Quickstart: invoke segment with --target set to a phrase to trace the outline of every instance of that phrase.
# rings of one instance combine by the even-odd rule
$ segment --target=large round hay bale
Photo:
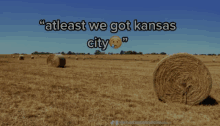
[[[34,56],[31,56],[31,59],[34,59]]]
[[[210,72],[200,59],[197,58],[190,54],[183,53],[179,53],[169,56],[168,56],[163,59],[159,62],[158,63],[153,74],[153,78],[154,88],[157,95],[159,99],[165,102],[176,102],[191,105],[199,104],[201,102],[209,96],[212,86],[212,78]]]
[[[62,55],[57,54],[53,54],[49,56],[48,56],[47,60],[47,64],[50,66],[57,67],[64,67],[66,63],[66,60],[64,56]]]
[[[77,60],[78,60],[78,57],[74,58]]]
[[[18,60],[24,60],[24,55],[19,55]]]

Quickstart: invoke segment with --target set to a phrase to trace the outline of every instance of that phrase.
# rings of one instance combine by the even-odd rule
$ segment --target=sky
[[[94,36],[100,37],[105,40],[110,38],[115,35],[121,37],[125,36],[129,38],[128,43],[123,43],[121,47],[117,49],[113,49],[109,45],[105,52],[120,53],[121,50],[128,51],[130,50],[138,52],[149,53],[155,52],[156,53],[165,52],[168,54],[172,54],[182,52],[193,54],[207,54],[211,53],[220,54],[220,14],[219,1],[215,0],[202,0],[198,1],[186,0],[182,1],[170,0],[159,0],[155,1],[139,0],[132,1],[126,0],[113,0],[109,1],[93,0],[84,0],[80,1],[66,0],[61,1],[59,0],[18,0],[14,1],[8,0],[0,0],[0,54],[25,53],[29,54],[35,51],[42,52],[48,52],[55,53],[64,51],[65,52],[71,51],[81,53],[89,53],[94,54],[95,50],[101,50],[97,48],[90,49],[87,45],[87,41],[94,38]],[[44,25],[40,25],[38,21],[44,18],[46,22],[51,22],[58,19],[62,22],[80,22],[85,19],[87,31],[46,31]],[[133,31],[133,22],[136,18],[138,22],[176,22],[176,31]],[[131,22],[131,31],[119,31],[116,33],[110,33],[110,22],[126,22],[127,19]],[[106,31],[90,31],[89,28],[88,22],[106,22],[108,26]]]

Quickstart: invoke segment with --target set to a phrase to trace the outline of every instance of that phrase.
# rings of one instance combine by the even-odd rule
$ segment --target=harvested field
[[[215,63],[212,56],[195,56],[202,60],[211,73],[213,83],[211,92],[209,97],[199,105],[194,106],[190,106],[182,104],[164,103],[158,100],[153,87],[153,73],[157,62],[150,62],[153,60],[161,59],[165,56],[149,55],[141,56],[142,60],[136,55],[105,55],[104,57],[86,56],[76,55],[80,60],[76,61],[74,56],[70,56],[66,61],[66,68],[48,67],[45,55],[33,61],[31,58],[25,58],[24,62],[11,57],[4,58],[4,55],[0,55],[0,125],[25,125],[29,126],[34,125],[58,125],[63,126],[70,125],[89,126],[104,125],[109,126],[112,120],[125,121],[158,121],[170,123],[176,125],[182,125],[186,126],[195,125],[219,125],[220,111],[220,58],[215,58]],[[82,60],[84,56],[87,60]]]

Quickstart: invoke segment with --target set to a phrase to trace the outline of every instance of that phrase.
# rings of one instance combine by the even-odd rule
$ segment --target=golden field
[[[43,55],[41,57],[35,55],[35,59],[31,59],[31,55],[25,55],[25,60],[18,60],[18,54],[13,59],[11,55],[0,55],[0,125],[33,126],[111,126],[112,120],[125,121],[157,121],[171,123],[168,125],[182,125],[186,126],[197,125],[201,126],[206,125],[218,126],[220,122],[220,106],[218,103],[220,100],[220,57],[216,56],[195,56],[202,60],[209,70],[212,76],[213,84],[209,99],[208,97],[201,105],[191,106],[180,104],[164,103],[158,100],[155,94],[153,86],[153,72],[158,61],[165,57],[164,55],[98,55],[98,57],[91,55],[71,55],[69,59],[66,54],[66,68],[59,68],[49,67],[46,62],[47,56]],[[75,60],[76,56],[80,59]],[[132,124],[123,124],[127,126]],[[215,62],[211,61],[215,58]]]

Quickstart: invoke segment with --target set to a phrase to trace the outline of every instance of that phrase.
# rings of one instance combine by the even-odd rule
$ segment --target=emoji
[[[117,49],[122,45],[122,41],[120,37],[118,36],[112,36],[109,41],[110,46],[115,49]]]

